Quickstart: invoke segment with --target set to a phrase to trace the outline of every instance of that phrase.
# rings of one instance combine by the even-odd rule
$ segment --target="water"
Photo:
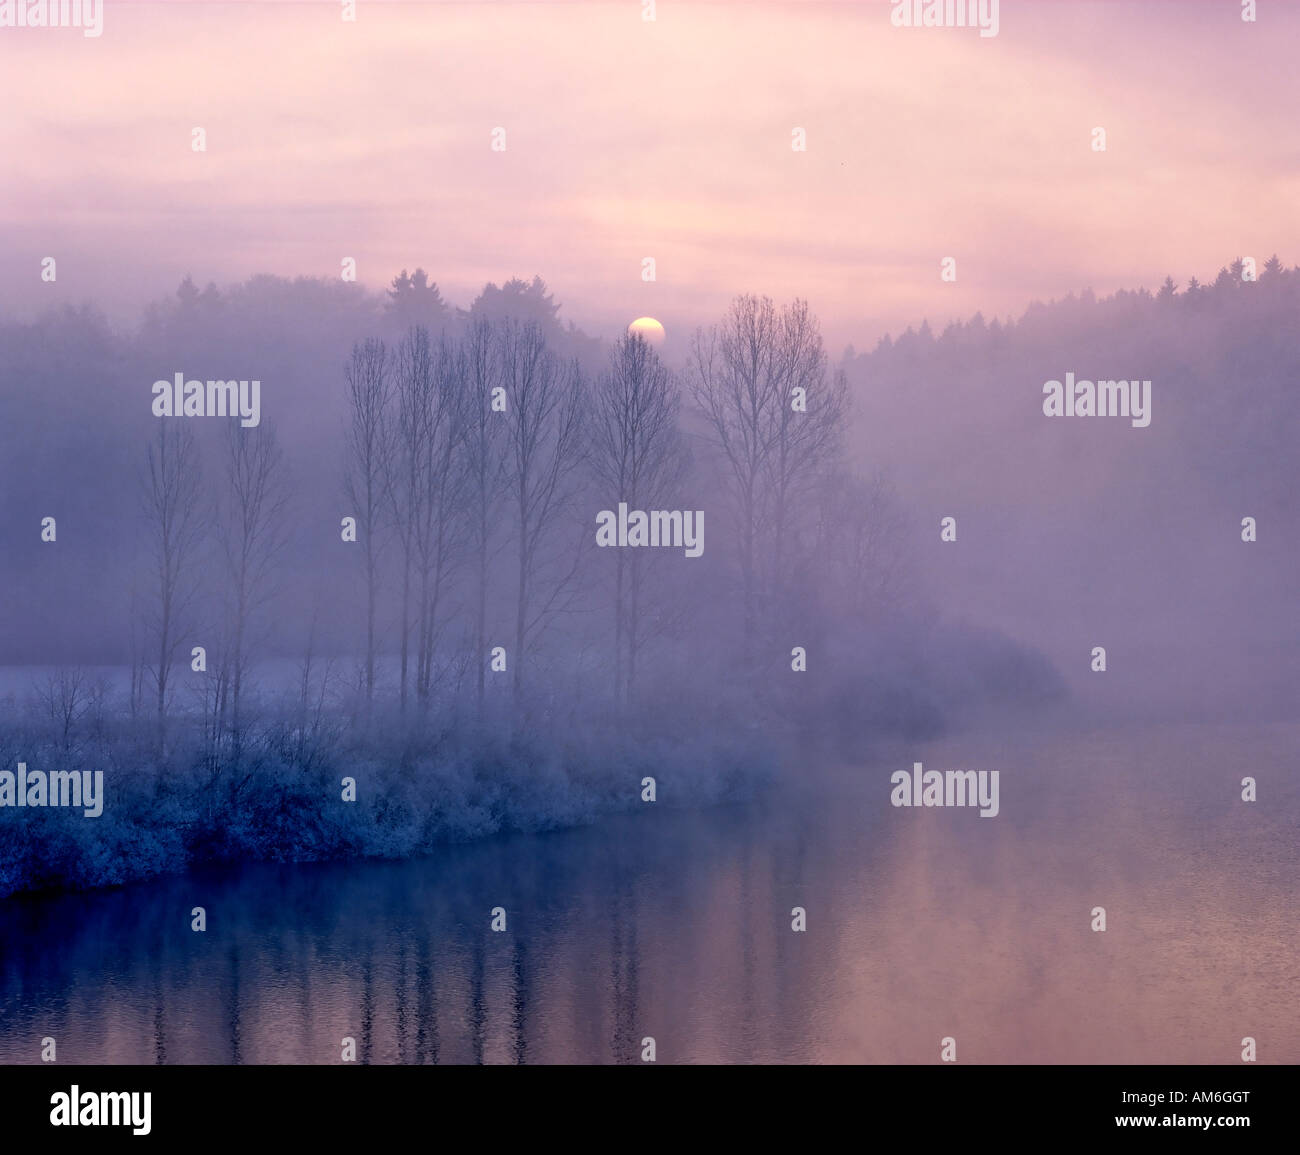
[[[642,1038],[655,1038],[658,1062],[937,1062],[942,1037],[956,1037],[959,1062],[1238,1063],[1243,1036],[1257,1038],[1260,1062],[1300,1062],[1300,863],[1296,725],[1259,728],[1173,727],[1012,739],[967,737],[883,754],[867,765],[812,772],[754,804],[688,813],[657,805],[580,830],[485,840],[415,862],[246,867],[90,894],[0,902],[0,1061],[38,1062],[42,1037],[54,1036],[62,1063],[337,1063],[343,1036],[355,1038],[359,1060],[377,1063],[639,1062]],[[889,774],[918,760],[935,769],[1000,769],[1001,815],[987,820],[972,810],[895,810],[889,806]],[[1259,802],[1239,800],[1244,775],[1258,779]],[[191,908],[206,907],[207,933],[190,931]],[[807,933],[791,932],[793,906],[807,908]],[[507,909],[507,932],[489,930],[495,906]],[[1108,930],[1090,930],[1093,907],[1106,907]]]

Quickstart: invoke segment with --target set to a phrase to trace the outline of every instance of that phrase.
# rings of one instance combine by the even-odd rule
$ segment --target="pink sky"
[[[361,4],[357,23],[342,22],[339,3],[109,3],[99,40],[62,30],[0,30],[0,311],[29,316],[48,304],[90,299],[123,321],[188,274],[222,284],[258,273],[337,275],[343,256],[357,258],[360,281],[378,289],[402,267],[425,266],[454,303],[466,305],[485,280],[541,273],[579,326],[609,336],[639,314],[659,316],[673,333],[716,316],[737,291],[808,296],[836,352],[921,319],[1019,313],[1030,299],[1211,276],[1236,254],[1300,263],[1300,149],[1295,126],[1300,6],[1261,2],[1259,23],[1242,23],[1236,0],[1195,3],[1001,1],[1000,35],[987,39],[970,30],[892,28],[889,2],[703,4],[659,0],[656,22],[642,21],[640,0]],[[957,284],[940,283],[939,260],[957,257]],[[56,285],[38,279],[43,256],[59,260]],[[206,128],[208,152],[191,152],[191,127]],[[1108,152],[1091,151],[1092,127],[1107,129]],[[489,150],[493,127],[506,128],[507,152]],[[656,258],[658,281],[641,281],[642,257]],[[807,130],[807,153],[790,150],[793,127]]]

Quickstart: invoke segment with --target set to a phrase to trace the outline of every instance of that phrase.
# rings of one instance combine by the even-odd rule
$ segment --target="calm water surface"
[[[968,737],[904,749],[866,765],[814,772],[752,804],[687,814],[660,804],[585,829],[487,840],[414,862],[251,868],[177,878],[96,894],[0,902],[0,1062],[38,1062],[41,1037],[55,1036],[63,1063],[339,1062],[342,1037],[355,1037],[360,1060],[378,1063],[636,1062],[643,1035],[656,1038],[659,1062],[937,1062],[941,1037],[956,1037],[960,1062],[1237,1063],[1243,1035],[1257,1038],[1260,1062],[1300,1062],[1300,798],[1296,760],[1300,727],[1182,727],[1018,739]],[[889,805],[889,774],[920,759],[928,769],[1000,769],[1001,815],[988,820],[972,810],[896,810]],[[1239,800],[1244,775],[1258,779],[1259,802]],[[189,930],[194,905],[208,910],[207,933]],[[508,910],[506,933],[488,929],[494,906]],[[807,908],[807,933],[791,932],[793,906]],[[1092,907],[1106,907],[1108,931],[1090,930]]]

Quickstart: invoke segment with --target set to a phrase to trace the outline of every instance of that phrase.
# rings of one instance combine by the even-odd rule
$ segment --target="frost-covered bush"
[[[388,722],[359,728],[331,748],[297,760],[279,725],[245,738],[237,757],[215,756],[196,739],[173,741],[165,757],[151,751],[145,736],[69,747],[15,731],[0,739],[4,768],[24,762],[30,771],[104,771],[104,804],[101,816],[87,819],[81,809],[0,806],[0,896],[25,891],[113,886],[210,863],[250,861],[300,862],[365,857],[398,859],[427,853],[439,844],[506,832],[567,828],[640,805],[643,778],[655,777],[659,801],[672,807],[706,804],[750,791],[775,768],[771,750],[704,731],[666,736],[608,722],[560,735],[510,726],[469,724],[436,733]],[[344,800],[344,779],[354,780],[355,800]]]

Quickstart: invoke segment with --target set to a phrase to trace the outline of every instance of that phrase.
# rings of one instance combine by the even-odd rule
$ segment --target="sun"
[[[664,326],[657,320],[650,317],[640,317],[630,323],[627,330],[629,334],[640,335],[653,347],[661,346],[664,342],[666,336]]]

